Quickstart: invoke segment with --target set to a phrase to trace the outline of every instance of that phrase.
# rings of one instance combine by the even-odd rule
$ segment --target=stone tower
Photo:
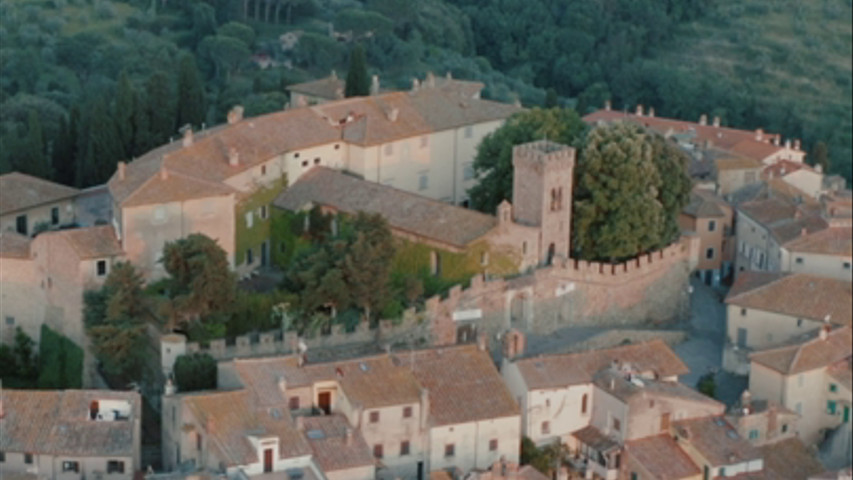
[[[516,223],[539,228],[538,255],[541,263],[549,264],[554,257],[568,258],[570,250],[573,173],[575,162],[575,150],[571,147],[546,140],[541,140],[513,147],[514,180],[513,185],[513,218]]]

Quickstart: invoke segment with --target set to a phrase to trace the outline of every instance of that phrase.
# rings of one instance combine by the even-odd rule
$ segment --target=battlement
[[[569,146],[558,143],[548,140],[540,140],[519,145],[513,147],[513,161],[515,165],[518,162],[533,162],[540,165],[566,163],[570,166],[573,166],[575,161],[575,149]]]

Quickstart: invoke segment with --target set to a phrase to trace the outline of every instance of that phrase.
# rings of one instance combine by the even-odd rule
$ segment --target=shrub
[[[41,338],[39,348],[39,356],[40,364],[38,380],[38,389],[58,389],[81,388],[84,355],[83,350],[68,338],[43,325],[41,331]]]
[[[177,358],[174,367],[175,381],[180,392],[189,392],[203,390],[216,389],[217,385],[217,368],[216,361],[209,355],[205,353],[196,353],[189,355],[182,355]]]

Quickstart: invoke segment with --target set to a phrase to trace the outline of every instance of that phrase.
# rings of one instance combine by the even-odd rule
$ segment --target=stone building
[[[81,192],[77,189],[18,172],[8,173],[0,176],[0,232],[13,231],[26,236],[31,236],[39,229],[55,229],[73,224],[75,220],[74,198]]]

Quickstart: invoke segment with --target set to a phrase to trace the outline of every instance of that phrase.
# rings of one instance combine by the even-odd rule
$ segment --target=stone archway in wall
[[[528,287],[523,289],[507,292],[506,297],[506,328],[513,328],[525,330],[532,326],[533,318],[533,287]]]

